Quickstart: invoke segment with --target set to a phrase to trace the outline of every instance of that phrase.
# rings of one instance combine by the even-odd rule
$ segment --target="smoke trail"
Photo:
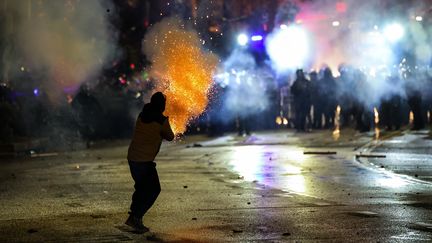
[[[164,92],[167,97],[167,102],[165,114],[170,117],[171,124],[173,129],[176,133],[183,133],[189,121],[203,113],[208,103],[208,98],[213,82],[212,77],[216,67],[218,60],[216,56],[201,49],[202,44],[196,32],[192,30],[188,30],[180,19],[173,18],[166,18],[154,25],[145,36],[143,43],[143,50],[147,57],[152,63],[150,71],[150,76],[158,80],[156,89]]]
[[[3,64],[11,67],[3,70],[3,78],[12,79],[27,71],[33,77],[42,76],[40,83],[53,101],[63,93],[64,89],[73,90],[77,88],[79,84],[98,72],[104,64],[113,55],[114,47],[114,40],[109,30],[108,17],[112,8],[108,1],[81,1],[77,0],[65,1],[13,1],[5,0],[1,9],[2,15],[6,16],[2,27],[7,30],[7,38],[5,50],[14,50],[3,52]]]
[[[229,120],[234,118],[237,116],[245,117],[259,113],[265,110],[269,104],[269,99],[266,90],[268,83],[267,81],[272,79],[272,75],[269,71],[262,68],[257,68],[255,61],[252,55],[240,49],[235,49],[227,59],[221,66],[216,79],[220,85],[226,87],[224,98],[224,103],[222,109],[222,119]]]

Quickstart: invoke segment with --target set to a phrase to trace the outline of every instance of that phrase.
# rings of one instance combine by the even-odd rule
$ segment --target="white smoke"
[[[338,69],[341,64],[347,64],[363,72],[365,76],[360,75],[359,82],[364,82],[361,86],[365,91],[349,92],[367,106],[379,103],[379,100],[390,92],[405,95],[405,85],[415,86],[416,89],[423,90],[421,79],[425,79],[424,75],[416,76],[418,80],[407,84],[403,82],[394,85],[388,83],[389,76],[398,72],[399,64],[405,59],[412,70],[426,68],[431,64],[432,52],[431,40],[432,30],[429,19],[431,7],[428,1],[368,1],[347,0],[341,1],[319,0],[298,2],[299,10],[295,18],[288,19],[287,25],[291,24],[305,29],[311,34],[312,48],[310,52],[313,63],[304,62],[302,68],[306,70],[313,69],[317,70],[324,66],[329,66],[334,73],[338,74]],[[287,38],[283,45],[291,45],[291,47],[282,47],[291,50],[290,54],[280,55],[282,60],[276,63],[289,63],[290,59],[300,59],[302,55],[295,53],[300,45],[292,42],[297,37],[291,34],[291,39]],[[281,30],[280,25],[285,23],[277,23],[275,29],[268,37],[272,37]],[[275,42],[273,38],[269,38],[266,44],[267,50]],[[282,4],[278,11],[287,13],[287,5]],[[390,26],[401,26],[403,32],[394,28],[389,30]],[[275,63],[275,59],[272,54],[280,52],[275,51],[268,53]],[[275,70],[280,70],[277,64]],[[290,69],[295,69],[294,64]]]
[[[237,116],[247,116],[257,114],[265,110],[269,104],[269,98],[266,91],[268,86],[272,79],[272,75],[268,69],[258,68],[252,55],[240,49],[235,49],[227,59],[223,63],[219,69],[218,75],[215,78],[218,83],[223,87],[225,87],[223,110],[223,116],[227,119],[231,119]]]
[[[111,30],[108,18],[114,11],[109,1],[82,1],[78,0],[62,1],[20,1],[4,0],[0,9],[1,13],[6,20],[1,26],[5,31],[6,44],[3,52],[2,65],[10,67],[3,70],[3,78],[12,80],[24,72],[28,72],[31,77],[40,77],[40,84],[52,99],[56,99],[64,93],[64,89],[75,90],[80,84],[99,72],[104,64],[112,58],[115,51],[115,39]]]

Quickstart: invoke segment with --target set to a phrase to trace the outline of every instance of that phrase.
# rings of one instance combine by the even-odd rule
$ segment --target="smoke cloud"
[[[295,18],[291,17],[279,18],[272,36],[280,31],[280,24],[294,24],[310,33],[312,45],[311,54],[312,63],[304,63],[303,68],[307,70],[313,69],[317,70],[328,65],[336,75],[341,63],[362,71],[365,75],[355,75],[359,82],[365,82],[361,86],[367,90],[355,93],[350,91],[351,95],[357,95],[357,99],[367,106],[379,103],[379,100],[390,92],[405,95],[405,85],[400,83],[396,85],[389,84],[387,80],[391,74],[396,75],[400,70],[400,64],[405,57],[407,66],[414,70],[417,65],[419,70],[430,65],[432,56],[431,42],[432,30],[426,19],[430,6],[426,1],[410,1],[406,2],[382,1],[365,1],[348,0],[342,1],[322,0],[318,1],[304,1],[300,3]],[[282,16],[293,16],[288,13],[295,13],[296,8],[288,2],[279,6],[278,12]],[[395,35],[399,35],[397,28],[389,29],[390,25],[400,25],[404,34],[401,39],[396,41]],[[299,54],[295,53],[297,45],[293,44],[290,53],[285,54],[287,59]],[[416,86],[415,89],[422,90],[423,82],[409,82],[409,86]],[[341,90],[347,90],[347,87],[341,87]],[[418,16],[423,16],[422,23]],[[345,82],[339,85],[345,86]],[[292,36],[291,41],[296,38]]]
[[[3,78],[7,81],[19,76],[28,71],[30,76],[40,78],[40,85],[53,101],[60,97],[65,91],[69,92],[75,90],[80,84],[98,73],[102,67],[113,55],[115,51],[115,40],[112,35],[108,18],[113,9],[109,1],[82,1],[78,0],[64,1],[21,1],[3,0],[0,9],[1,13],[4,17],[3,27],[6,40],[2,60],[2,64],[8,68],[3,68]]]
[[[387,64],[402,60],[395,60],[395,54],[405,51],[415,50],[415,58],[418,63],[424,63],[430,61],[431,56],[430,39],[431,33],[428,25],[415,20],[416,16],[425,14],[425,2],[421,1],[387,4],[377,1],[362,1],[348,0],[344,1],[343,7],[333,1],[323,0],[300,4],[300,12],[295,20],[314,34],[316,46],[316,57],[315,68],[324,63],[336,70],[340,63],[347,63],[358,66],[375,66],[382,63]],[[404,38],[396,48],[396,43],[392,43],[384,33],[389,25],[399,23],[405,31]],[[392,52],[393,56],[387,53],[383,56],[379,49],[386,45],[386,52]],[[386,9],[386,13],[382,13],[381,9]]]
[[[226,89],[225,90],[223,98],[222,113],[221,115],[224,119],[229,120],[238,116],[245,117],[263,112],[269,106],[269,100],[267,92],[268,81],[274,79],[270,71],[266,69],[257,67],[254,57],[250,54],[240,49],[235,49],[219,68],[219,72],[216,76],[217,83]]]

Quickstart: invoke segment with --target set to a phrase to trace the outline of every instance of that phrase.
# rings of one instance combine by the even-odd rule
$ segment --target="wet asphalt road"
[[[226,136],[214,139],[195,136],[173,144],[165,144],[157,160],[162,192],[155,205],[149,212],[143,222],[151,228],[151,233],[140,235],[131,233],[123,224],[126,217],[132,191],[132,183],[125,158],[127,147],[127,141],[108,146],[44,157],[0,162],[0,201],[2,208],[0,215],[0,238],[5,242],[188,242],[312,242],[318,241],[349,242],[411,242],[432,241],[432,194],[429,179],[432,174],[430,143],[427,132],[380,134],[379,140],[374,133],[360,134],[350,130],[342,130],[340,134],[324,131],[302,134],[282,130],[275,132],[261,132],[249,137]],[[381,157],[355,157],[361,153],[365,155],[386,155]]]

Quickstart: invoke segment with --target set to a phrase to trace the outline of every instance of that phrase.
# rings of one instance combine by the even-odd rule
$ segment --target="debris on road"
[[[304,151],[303,154],[306,155],[333,155],[338,153],[335,151]]]
[[[203,145],[198,143],[195,143],[191,145],[187,145],[186,148],[197,147],[203,147]]]
[[[378,217],[379,216],[378,213],[373,212],[369,211],[355,211],[351,212],[348,212],[349,216],[350,215],[361,217],[368,218],[374,217]]]
[[[91,214],[90,213],[91,218],[96,219],[105,218],[107,217],[103,215]]]
[[[58,153],[39,153],[31,152],[30,155],[31,158],[42,157],[49,157],[58,156]]]
[[[32,228],[28,230],[27,233],[32,234],[32,233],[36,233],[39,231],[37,230]]]
[[[356,158],[386,158],[386,155],[374,154],[356,154]]]

